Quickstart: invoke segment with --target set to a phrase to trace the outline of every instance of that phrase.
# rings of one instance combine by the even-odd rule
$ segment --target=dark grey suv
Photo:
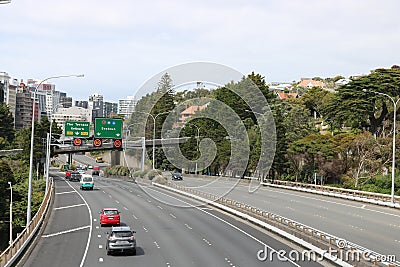
[[[177,172],[170,174],[172,175],[171,179],[172,177],[172,180],[183,180],[183,177],[181,173]]]
[[[70,181],[77,181],[79,182],[81,178],[81,174],[77,171],[73,171],[72,173],[71,171],[71,174],[69,178]]]
[[[134,236],[135,231],[132,231],[129,226],[122,226],[120,227],[112,227],[111,232],[108,233],[106,244],[107,255],[111,255],[112,252],[129,252],[133,254],[134,255],[136,255],[136,240]]]

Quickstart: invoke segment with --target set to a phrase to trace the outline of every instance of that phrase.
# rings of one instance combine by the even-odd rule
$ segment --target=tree
[[[13,140],[15,131],[14,130],[14,119],[11,112],[10,111],[8,106],[4,103],[0,103],[0,149],[3,149],[9,145]]]
[[[301,98],[300,97],[300,102],[308,109],[310,110],[311,114],[313,114],[316,119],[318,113],[318,117],[319,116],[323,115],[321,113],[324,109],[327,100],[332,93],[329,92],[319,87],[311,87],[313,88],[309,89],[307,93],[303,94]]]
[[[354,129],[366,130],[370,131],[373,135],[381,135],[383,132],[383,121],[388,120],[394,121],[388,105],[391,109],[393,105],[387,97],[382,97],[372,91],[385,93],[395,98],[400,96],[400,68],[391,68],[389,69],[377,69],[373,71],[368,75],[354,79],[346,85],[339,87],[337,92],[329,101],[322,111],[324,117],[332,129],[340,129],[344,126],[350,127]]]
[[[373,136],[368,132],[364,132],[353,139],[352,143],[352,147],[354,163],[354,168],[352,172],[352,177],[354,180],[354,186],[357,187],[362,179],[364,182],[376,175],[380,171],[382,164],[382,160],[380,152],[380,148],[377,142]]]
[[[304,173],[305,177],[312,177],[314,172],[318,172],[321,168],[324,163],[328,161],[333,160],[336,154],[334,144],[330,135],[315,134],[311,134],[290,144],[289,147],[288,152],[292,161],[292,165],[293,169],[299,171],[298,175],[300,171]],[[302,170],[299,170],[299,166],[301,166]],[[304,161],[304,166],[303,164],[301,161]],[[296,162],[293,160],[297,160]]]

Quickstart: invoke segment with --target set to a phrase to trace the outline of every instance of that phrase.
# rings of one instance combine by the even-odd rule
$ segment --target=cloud
[[[84,99],[95,91],[103,93],[106,99],[115,100],[132,94],[147,79],[166,68],[183,62],[198,61],[207,61],[230,65],[244,73],[254,70],[266,76],[269,81],[291,81],[306,76],[330,76],[366,73],[376,67],[389,67],[394,64],[399,64],[400,56],[396,51],[400,44],[400,30],[397,21],[397,13],[400,8],[400,2],[393,0],[382,1],[372,0],[337,1],[329,0],[244,1],[240,0],[226,1],[193,1],[173,0],[137,1],[121,0],[117,1],[91,0],[52,1],[48,0],[37,1],[19,0],[0,7],[1,22],[0,27],[0,48],[3,53],[0,69],[20,78],[43,77],[56,74],[85,73],[86,78],[78,81],[56,80],[57,88],[63,88],[75,98]]]

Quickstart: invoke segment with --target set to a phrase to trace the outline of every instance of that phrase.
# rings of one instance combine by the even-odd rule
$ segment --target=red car
[[[100,224],[101,226],[106,225],[120,225],[120,214],[117,208],[103,208],[100,214]]]
[[[65,179],[69,179],[71,175],[72,171],[73,170],[66,170],[65,173]]]

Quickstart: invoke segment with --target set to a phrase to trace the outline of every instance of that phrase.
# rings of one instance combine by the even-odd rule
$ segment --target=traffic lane
[[[94,225],[87,257],[84,266],[99,266],[100,264],[106,266],[132,266],[132,262],[139,266],[165,266],[166,262],[158,253],[153,240],[143,228],[138,225],[133,213],[125,209],[115,197],[111,197],[107,194],[103,193],[103,188],[102,188],[96,178],[95,183],[95,190],[91,191],[81,191],[81,193],[91,207],[93,214],[93,219]],[[111,226],[107,226],[101,227],[99,223],[99,211],[105,207],[117,207],[121,212],[121,225],[127,225],[137,232],[135,236],[137,240],[137,255],[135,256],[121,254],[117,255],[108,256],[105,249],[106,239],[106,233],[110,231]]]
[[[197,266],[224,266],[222,265],[215,265],[215,260],[210,259],[210,257],[196,259],[196,252],[202,251],[204,245],[204,241],[194,249],[188,252],[184,252],[186,248],[181,246],[173,237],[179,234],[173,225],[166,228],[170,228],[168,232],[167,243],[164,242],[159,238],[166,233],[165,228],[169,223],[164,221],[164,217],[156,218],[160,221],[155,227],[152,223],[155,219],[155,213],[158,210],[152,210],[151,206],[147,200],[143,200],[146,196],[136,197],[137,199],[128,196],[128,204],[122,202],[119,194],[109,197],[108,191],[100,205],[105,206],[109,206],[113,204],[122,211],[122,220],[123,224],[130,224],[137,232],[136,236],[138,244],[138,256],[132,256],[123,257],[113,256],[107,256],[103,245],[103,250],[94,249],[89,251],[88,256],[88,261],[84,266],[97,266],[100,259],[107,266],[131,266],[133,260],[135,265],[144,266],[192,266],[194,261]],[[131,213],[125,209],[133,200],[135,204],[135,213]],[[98,196],[87,191],[88,202],[91,203],[90,197]],[[99,189],[103,194],[103,187]],[[100,202],[96,198],[95,203]],[[142,218],[146,221],[142,224]],[[104,189],[107,189],[107,185],[106,183]],[[90,247],[95,248],[95,244]],[[219,255],[217,259],[222,259]],[[90,263],[89,259],[94,259]],[[136,192],[141,194],[144,192]],[[184,239],[184,236],[179,239]],[[143,216],[149,216],[148,218]]]
[[[262,266],[261,262],[257,258],[257,252],[267,244],[272,244],[279,249],[285,249],[289,251],[293,250],[261,232],[257,231],[251,226],[232,219],[231,217],[227,217],[223,221],[211,214],[205,214],[201,209],[193,208],[183,208],[171,207],[170,205],[182,206],[182,204],[186,205],[193,205],[194,203],[183,202],[175,196],[170,196],[168,191],[164,192],[156,191],[147,187],[141,188],[146,191],[151,190],[150,195],[154,196],[160,201],[157,201],[139,189],[132,190],[130,187],[134,187],[130,183],[122,182],[117,182],[113,188],[119,196],[125,194],[129,191],[132,194],[136,194],[141,198],[143,202],[153,203],[152,213],[155,213],[158,219],[163,218],[169,218],[174,226],[178,226],[178,232],[182,232],[189,231],[195,238],[200,239],[214,250],[219,251],[218,255],[225,255],[223,260],[228,259],[230,261],[234,260],[238,265],[253,266]],[[255,231],[253,235],[249,235],[246,231],[240,230],[244,228],[248,230]],[[211,227],[215,221],[223,228]],[[233,221],[240,226],[230,225],[228,221]],[[266,237],[265,242],[259,240],[259,236]],[[217,213],[219,212],[213,209],[213,212]],[[183,221],[178,218],[186,218]],[[121,186],[116,184],[126,184]],[[190,255],[198,255],[196,253]],[[284,265],[288,263],[280,263]],[[193,213],[197,214],[194,217]],[[117,189],[122,187],[123,189]],[[220,256],[218,260],[221,260]]]
[[[400,225],[398,222],[400,212],[398,210],[329,197],[310,194],[281,189],[273,189],[262,187],[253,193],[249,193],[248,189],[248,185],[237,184],[235,187],[232,182],[222,181],[215,181],[208,186],[204,184],[204,181],[194,181],[197,179],[186,179],[186,185],[192,184],[198,190],[218,195],[223,195],[227,193],[227,198],[233,199],[278,214],[339,237],[343,237],[349,241],[368,248],[385,255],[395,255],[399,258],[398,242],[395,240],[400,240],[400,231],[393,233],[393,229],[399,229]]]
[[[79,266],[83,256],[89,232],[89,216],[87,210],[81,206],[65,208],[67,204],[69,206],[73,203],[73,205],[82,203],[82,199],[74,198],[75,202],[71,202],[72,193],[64,194],[56,194],[69,191],[70,188],[63,178],[55,176],[54,179],[56,192],[54,201],[53,210],[50,211],[50,215],[47,223],[41,235],[37,237],[37,242],[28,258],[22,262],[20,266],[36,266],[40,267],[45,266]]]
[[[120,196],[120,203],[128,207],[132,202],[134,198],[139,198],[135,202],[135,215],[142,223],[139,228],[152,237],[153,244],[150,244],[151,252],[145,254],[152,255],[157,254],[164,259],[163,265],[168,264],[171,266],[223,266],[227,263],[215,247],[210,247],[205,234],[201,236],[188,232],[188,228],[184,228],[184,226],[177,222],[172,213],[162,212],[163,204],[155,205],[156,201],[140,190],[132,188],[132,193],[125,189],[121,189],[118,187],[107,187],[108,191],[115,191],[110,194]]]
[[[172,181],[172,182],[196,189],[208,189],[220,194],[222,188],[222,192],[225,193],[232,191],[239,190],[241,194],[246,193],[250,196],[254,194],[256,195],[265,190],[269,192],[269,198],[270,197],[276,197],[280,201],[287,201],[287,198],[280,198],[279,194],[288,194],[291,196],[298,197],[304,200],[310,199],[312,204],[316,202],[313,200],[319,200],[324,202],[324,205],[346,205],[353,206],[360,208],[364,206],[364,210],[369,212],[385,214],[392,214],[400,216],[400,210],[371,204],[338,198],[303,192],[279,188],[274,188],[266,186],[262,186],[253,193],[249,193],[249,189],[248,185],[220,179],[210,179],[186,177],[183,181]],[[276,193],[278,195],[270,195],[272,193]]]
[[[267,247],[275,258],[267,260],[283,266],[296,266],[296,263],[302,266],[322,266],[318,263],[313,261],[304,261],[290,262],[289,257],[282,261],[276,258],[276,251],[284,251],[287,256],[290,252],[296,250],[269,235],[268,235],[259,228],[254,227],[252,224],[228,214],[222,212],[208,205],[201,205],[191,200],[158,188],[146,188],[159,196],[156,197],[162,202],[172,202],[171,199],[177,202],[168,204],[166,213],[169,213],[168,208],[170,208],[177,220],[181,225],[182,230],[187,228],[191,231],[196,231],[201,237],[205,232],[208,237],[207,241],[212,245],[221,243],[217,247],[224,247],[224,256],[239,266],[259,266],[261,262],[257,257],[258,251]],[[190,208],[184,207],[170,207],[171,204],[176,206],[180,205],[191,206]],[[292,253],[301,255],[303,249]],[[197,216],[192,215],[197,212]],[[192,211],[189,214],[188,210]]]

